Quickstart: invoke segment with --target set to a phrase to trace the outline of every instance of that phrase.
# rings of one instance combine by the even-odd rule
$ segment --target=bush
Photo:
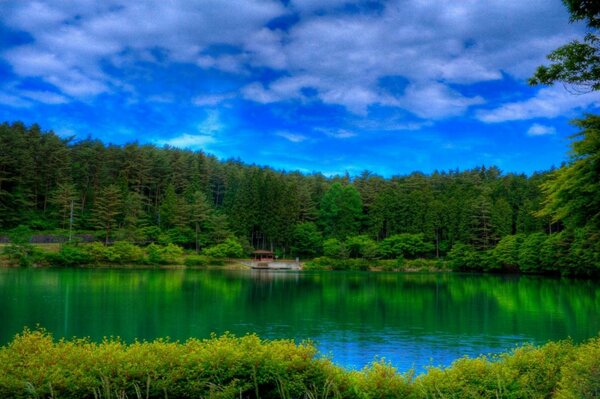
[[[496,260],[503,268],[516,268],[519,263],[519,249],[524,239],[524,235],[519,234],[517,235],[510,235],[503,237],[493,250],[493,253]]]
[[[472,246],[456,242],[447,256],[448,264],[452,270],[474,270],[481,269],[479,254],[475,250]]]
[[[175,244],[169,244],[165,246],[160,246],[155,244],[151,244],[146,248],[147,256],[147,262],[154,265],[165,264],[176,264],[180,263],[181,258],[183,254],[183,249]]]
[[[203,254],[209,257],[218,259],[229,258],[240,258],[244,256],[244,251],[242,246],[236,239],[232,238],[227,238],[223,243],[207,248],[202,251]]]
[[[350,257],[354,258],[375,259],[379,257],[379,247],[375,241],[365,235],[356,236],[350,237],[346,240],[345,245],[349,253]]]
[[[559,389],[556,395],[557,398],[566,399],[591,399],[600,397],[600,339],[594,339],[576,348],[574,355],[570,360],[568,366],[563,368],[561,378],[559,382]]]
[[[63,245],[57,253],[49,253],[45,255],[46,260],[50,263],[51,266],[76,266],[88,264],[92,262],[92,258],[90,255],[83,247],[70,245]]]
[[[383,240],[380,245],[380,250],[384,257],[389,258],[396,258],[400,256],[407,258],[414,258],[419,256],[423,256],[433,250],[433,245],[424,241],[424,234],[414,234],[405,233],[393,235]]]
[[[534,272],[541,271],[541,262],[540,251],[547,237],[544,233],[533,233],[535,234],[528,235],[521,244],[518,253],[518,259],[519,269],[524,272]]]
[[[324,241],[323,246],[323,252],[325,257],[339,259],[344,259],[349,256],[348,251],[345,245],[336,238],[331,238]]]
[[[206,256],[202,255],[190,255],[185,258],[184,263],[187,266],[206,266],[210,264],[210,260],[211,259]]]
[[[316,347],[308,343],[295,344],[292,340],[265,341],[252,334],[239,338],[228,334],[203,340],[191,339],[182,344],[161,340],[126,344],[118,339],[106,339],[99,343],[84,339],[54,341],[45,331],[25,331],[0,350],[0,398],[58,397],[62,398],[123,397],[140,397],[157,398],[171,397],[250,398],[295,398],[308,397],[357,399],[361,398],[563,398],[597,398],[600,393],[600,337],[576,347],[570,341],[549,343],[541,347],[527,345],[494,357],[461,358],[447,368],[429,368],[426,374],[413,378],[412,373],[400,374],[390,365],[382,361],[374,363],[360,371],[348,371],[317,355]]]
[[[142,249],[135,245],[128,242],[119,241],[115,243],[111,246],[105,247],[105,254],[106,260],[112,263],[124,264],[139,263],[143,262],[144,258],[144,253]]]
[[[8,257],[10,261],[23,267],[32,266],[37,258],[39,254],[30,243],[31,238],[33,233],[28,226],[20,225],[19,226],[9,231],[8,233],[10,244],[4,247],[3,252]]]

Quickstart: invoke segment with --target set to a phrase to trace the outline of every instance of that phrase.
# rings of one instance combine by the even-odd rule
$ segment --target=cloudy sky
[[[36,123],[63,136],[92,137],[118,144],[134,141],[201,150],[218,156],[290,170],[357,174],[365,168],[385,176],[495,164],[503,170],[529,173],[560,165],[568,148],[567,137],[575,131],[568,120],[599,109],[600,93],[573,95],[562,86],[530,88],[525,81],[551,50],[585,33],[582,24],[570,24],[561,0],[394,0],[390,1],[302,0],[80,0],[0,1],[0,120]]]

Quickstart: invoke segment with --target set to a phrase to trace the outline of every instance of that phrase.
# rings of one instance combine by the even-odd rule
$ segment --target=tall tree
[[[200,230],[202,223],[208,219],[210,215],[211,209],[205,194],[200,191],[195,191],[192,196],[191,201],[189,208],[190,212],[189,217],[190,222],[194,225],[195,235],[195,249],[198,253],[200,249],[200,243],[199,239],[200,235]]]
[[[322,198],[320,212],[320,219],[326,236],[343,239],[349,236],[358,234],[362,212],[362,202],[359,194],[355,187],[351,185],[342,186],[340,182],[335,182]]]
[[[552,173],[550,179],[542,184],[542,189],[547,197],[538,215],[552,217],[554,221],[562,221],[571,227],[583,227],[589,224],[600,230],[600,116],[589,115],[583,119],[577,119],[573,123],[583,130],[571,137],[578,139],[571,144],[572,150],[570,163]]]
[[[93,213],[93,219],[95,226],[105,232],[105,243],[109,242],[111,232],[115,227],[122,212],[122,193],[116,185],[110,185],[99,191],[94,204]]]

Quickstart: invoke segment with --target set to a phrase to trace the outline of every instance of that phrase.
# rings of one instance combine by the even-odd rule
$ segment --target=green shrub
[[[190,255],[185,258],[184,263],[187,266],[204,266],[209,265],[211,260],[207,256],[201,255]]]
[[[308,343],[297,344],[290,340],[265,341],[252,334],[239,338],[228,334],[203,340],[191,339],[183,343],[160,340],[127,344],[118,339],[106,339],[99,343],[84,339],[54,341],[45,331],[25,331],[0,350],[0,398],[60,397],[65,399],[103,397],[189,398],[194,397],[221,398],[347,398],[351,399],[378,398],[543,398],[555,397],[564,399],[597,398],[600,393],[600,337],[576,347],[570,341],[549,343],[540,347],[527,345],[496,357],[461,358],[447,368],[429,368],[427,373],[413,378],[412,372],[402,374],[384,361],[376,362],[360,371],[348,371],[317,355],[316,347]]]
[[[503,237],[493,250],[494,257],[501,267],[508,268],[516,268],[519,263],[519,249],[525,237],[522,233],[517,235],[510,235]]]
[[[24,225],[19,225],[19,226],[9,231],[8,235],[10,243],[3,248],[3,252],[9,259],[13,263],[23,267],[32,266],[39,257],[39,253],[30,243],[31,238],[33,233],[29,227]]]
[[[151,244],[146,248],[147,256],[146,262],[154,265],[165,264],[176,264],[180,263],[181,258],[183,255],[183,249],[175,244],[169,244],[165,246],[160,246],[155,244]]]
[[[600,339],[594,339],[576,348],[573,356],[569,361],[567,367],[563,367],[558,391],[556,397],[562,399],[591,399],[600,397]]]
[[[203,254],[209,257],[218,259],[229,258],[240,258],[244,256],[244,251],[242,246],[236,239],[232,238],[228,238],[220,244],[207,248],[202,251]]]
[[[476,270],[481,269],[480,260],[479,254],[475,250],[472,246],[460,243],[455,243],[451,250],[447,256],[448,265],[454,270]]]
[[[542,233],[535,233],[527,236],[521,244],[518,253],[518,261],[519,269],[524,272],[532,272],[541,271],[541,263],[540,250],[548,237]]]
[[[345,245],[339,240],[335,238],[331,238],[323,241],[323,252],[326,257],[334,259],[346,259],[349,255],[348,250]]]
[[[139,263],[143,262],[144,258],[144,254],[143,250],[139,247],[135,245],[128,242],[120,241],[115,243],[111,246],[105,247],[105,254],[106,258],[109,262],[122,264],[129,263]]]
[[[88,252],[84,248],[80,246],[68,245],[63,245],[57,253],[50,253],[46,254],[46,259],[50,264],[52,266],[76,266],[88,264],[92,262],[92,258]]]

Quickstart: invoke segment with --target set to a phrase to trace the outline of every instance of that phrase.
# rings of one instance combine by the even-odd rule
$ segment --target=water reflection
[[[277,272],[256,271],[240,272],[213,272],[189,270],[36,270],[0,269],[0,342],[5,343],[25,326],[41,325],[60,337],[85,336],[98,340],[105,336],[120,336],[126,340],[168,337],[179,340],[229,331],[239,335],[254,332],[265,338],[312,339],[324,353],[346,367],[361,368],[377,356],[384,357],[403,371],[415,366],[419,372],[427,365],[446,365],[458,357],[507,350],[522,342],[542,343],[550,339],[562,339],[569,336],[578,341],[597,335],[600,328],[600,289],[592,281],[506,276],[433,274]]]

